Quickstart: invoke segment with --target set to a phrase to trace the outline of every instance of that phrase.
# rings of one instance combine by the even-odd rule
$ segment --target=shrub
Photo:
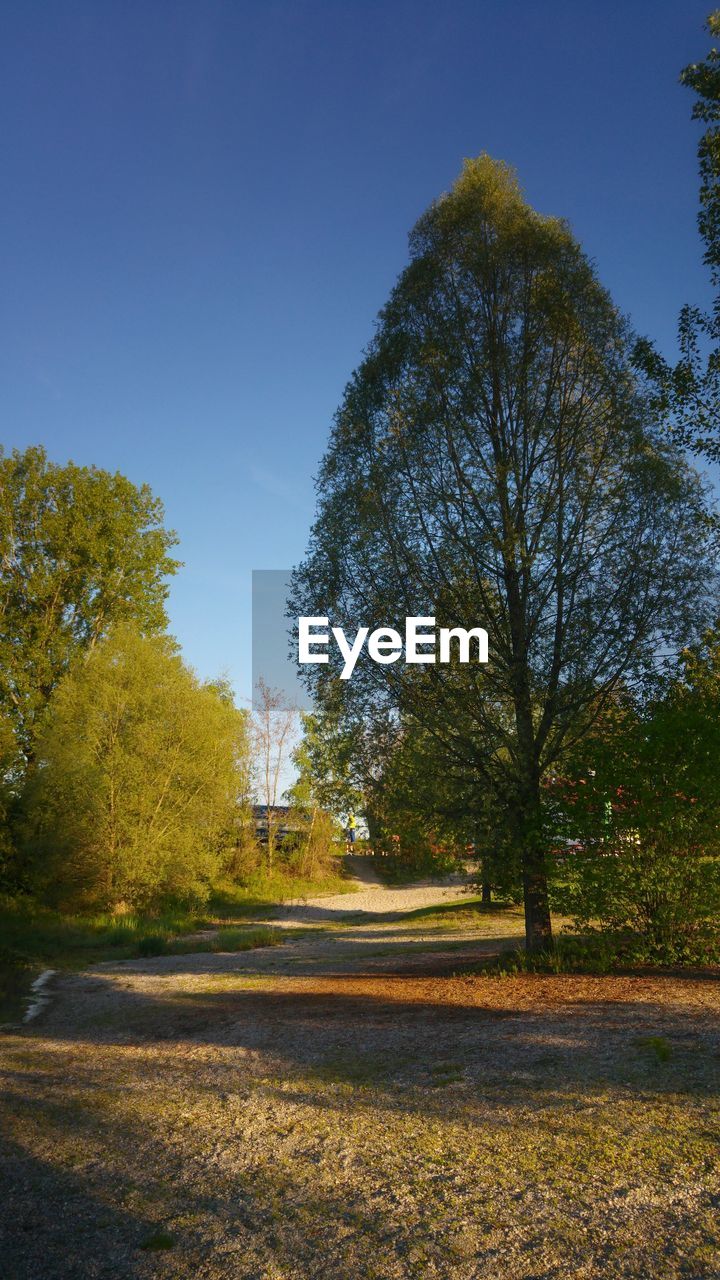
[[[670,851],[658,843],[629,843],[577,849],[570,857],[565,889],[558,894],[560,903],[582,929],[598,927],[614,936],[616,949],[629,961],[654,963],[712,963],[720,959],[720,940],[716,926],[720,910],[720,858]]]

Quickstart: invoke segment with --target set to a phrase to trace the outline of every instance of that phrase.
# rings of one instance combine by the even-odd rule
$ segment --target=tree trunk
[[[523,852],[523,883],[526,941],[526,949],[528,953],[536,953],[552,946],[553,939],[548,897],[547,874],[544,855],[541,849],[528,845]]]
[[[486,860],[483,859],[481,865],[481,904],[484,906],[490,906],[492,902],[492,888],[486,864]]]
[[[523,789],[524,793],[519,808],[519,830],[525,918],[526,946],[527,953],[534,953],[551,948],[553,941],[548,890],[545,850],[542,835],[542,821],[539,780],[535,775]]]

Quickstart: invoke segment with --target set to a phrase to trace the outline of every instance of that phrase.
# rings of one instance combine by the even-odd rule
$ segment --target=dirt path
[[[386,887],[378,878],[372,859],[350,855],[347,861],[358,889],[356,893],[327,896],[323,898],[290,900],[278,913],[278,921],[311,922],[347,919],[361,912],[371,915],[400,914],[467,898],[470,885],[468,874],[451,876],[441,882],[429,880],[399,887]]]

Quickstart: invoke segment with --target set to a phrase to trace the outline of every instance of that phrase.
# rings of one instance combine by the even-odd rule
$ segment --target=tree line
[[[227,681],[203,681],[187,666],[167,628],[166,602],[170,580],[180,564],[171,554],[177,537],[165,528],[162,504],[147,488],[97,468],[52,463],[40,447],[0,456],[0,889],[67,910],[155,909],[168,903],[201,903],[219,883],[237,883],[279,867],[289,874],[315,876],[328,872],[334,832],[305,787],[296,798],[292,847],[258,844],[252,808],[255,790],[266,799],[262,775],[271,765],[277,775],[282,753],[273,718],[237,709]]]

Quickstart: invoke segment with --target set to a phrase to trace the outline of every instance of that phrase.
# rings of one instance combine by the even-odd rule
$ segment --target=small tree
[[[282,779],[283,769],[289,758],[292,747],[293,733],[297,723],[297,709],[280,690],[270,688],[261,677],[257,685],[253,718],[253,736],[256,776],[258,790],[267,815],[267,849],[266,853],[267,869],[272,872],[274,861],[278,827],[277,806],[282,793]]]
[[[185,665],[167,637],[143,638],[127,626],[120,626],[73,666],[53,693],[38,740],[37,768],[24,795],[24,839],[32,861],[34,886],[45,899],[63,906],[114,907],[121,903],[139,907],[155,906],[166,900],[204,900],[231,836],[237,800],[247,762],[246,717],[234,707],[226,687],[201,683]]]
[[[327,708],[309,713],[301,713],[302,738],[293,755],[293,761],[298,771],[298,785],[312,803],[331,812],[337,818],[348,811],[361,812],[364,805],[363,794],[354,766],[356,759],[353,740],[343,727],[339,719]]]
[[[288,840],[286,847],[299,873],[310,878],[329,871],[338,829],[337,819],[329,807],[340,800],[338,773],[333,765],[337,766],[337,758],[328,754],[329,738],[323,735],[318,716],[301,712],[302,737],[292,753],[292,760],[297,772],[296,779],[285,795],[289,802],[296,831]]]

